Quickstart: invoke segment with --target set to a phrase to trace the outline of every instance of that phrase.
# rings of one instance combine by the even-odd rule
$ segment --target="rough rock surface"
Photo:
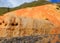
[[[55,34],[51,35],[40,35],[42,36],[38,35],[34,36],[29,36],[19,37],[7,38],[0,38],[0,43],[60,43],[60,34],[57,35]],[[57,37],[57,38],[56,39],[56,37]]]
[[[29,17],[23,17],[21,16],[20,18],[19,16],[11,15],[10,13],[7,17],[4,18],[1,20],[3,22],[0,24],[0,28],[1,30],[0,30],[0,37],[18,37],[18,36],[21,36],[22,37],[22,36],[30,36],[30,35],[43,35],[43,34],[50,34],[50,30],[55,27],[52,23],[50,23],[48,20],[44,20],[44,19],[33,19]],[[3,21],[2,20],[3,20]]]

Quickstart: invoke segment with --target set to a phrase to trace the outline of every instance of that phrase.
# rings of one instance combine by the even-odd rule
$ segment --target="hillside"
[[[10,11],[11,11],[23,8],[30,7],[41,6],[39,5],[49,4],[51,2],[45,1],[32,1],[34,2],[27,3],[23,3],[23,4],[19,6],[14,8],[9,8],[3,7],[1,8],[0,6],[0,15],[1,15]]]
[[[4,14],[5,13],[9,11],[7,9],[9,8],[4,7],[0,7],[0,15]]]
[[[48,5],[36,6],[37,7],[23,8],[23,9],[19,9],[14,11],[9,12],[3,15],[3,16],[0,16],[0,37],[7,37],[7,40],[8,38],[11,38],[10,41],[11,42],[11,39],[13,39],[13,37],[15,37],[14,39],[16,38],[17,42],[18,43],[18,39],[16,37],[20,37],[19,39],[21,40],[21,37],[23,38],[22,40],[24,40],[23,43],[25,43],[27,40],[24,40],[25,39],[27,38],[28,40],[29,38],[31,39],[34,40],[34,42],[36,43],[35,41],[37,40],[37,43],[40,43],[39,40],[42,40],[41,43],[48,43],[48,42],[55,43],[58,41],[60,43],[60,41],[59,38],[60,36],[59,35],[60,34],[60,19],[59,18],[60,18],[60,13],[58,9],[60,8],[56,9],[58,7],[55,4],[47,4]],[[34,39],[32,39],[32,36],[34,37],[35,35],[36,37]],[[28,41],[28,43],[32,42],[31,40]],[[37,36],[38,35],[40,36],[40,38]],[[1,42],[5,42],[6,40]],[[48,36],[46,37],[46,35]],[[57,34],[57,35],[54,35]],[[25,37],[27,37],[25,38]],[[38,39],[40,39],[38,40]],[[50,40],[50,39],[52,39]],[[12,41],[13,42],[13,40]],[[55,16],[54,16],[55,15]],[[43,36],[42,35],[43,35]],[[59,36],[59,37],[58,36]],[[37,38],[37,39],[36,38]],[[41,38],[42,38],[42,39]],[[36,39],[36,40],[35,39]],[[7,42],[8,42],[8,41]],[[16,42],[16,41],[15,42]]]

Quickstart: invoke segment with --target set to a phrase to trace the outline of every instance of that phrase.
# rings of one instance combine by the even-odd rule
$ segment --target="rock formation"
[[[8,38],[12,38],[12,37],[37,36],[37,35],[50,35],[50,34],[55,34],[56,33],[56,34],[60,34],[59,30],[60,30],[60,27],[59,26],[60,26],[60,20],[59,17],[60,17],[60,14],[56,8],[56,5],[53,4],[43,5],[43,6],[32,7],[32,8],[25,8],[25,9],[20,9],[20,10],[12,11],[12,12],[10,12],[3,15],[3,16],[0,16],[0,37],[8,37]],[[54,43],[54,40],[52,42]],[[58,31],[58,32],[57,31]],[[56,32],[57,32],[57,33]],[[38,42],[39,43],[39,42]],[[43,43],[43,42],[42,42]]]
[[[17,16],[9,14],[10,15],[5,16],[5,18],[3,18],[3,22],[1,19],[2,23],[1,25],[0,23],[1,29],[0,33],[1,31],[0,35],[1,33],[0,37],[16,37],[21,36],[21,37],[24,36],[36,35],[49,34],[49,32],[51,29],[51,28],[55,27],[52,23],[47,20],[41,19],[35,19],[28,17],[24,17],[20,16],[22,17],[18,16]],[[4,33],[3,31],[4,29]],[[5,35],[3,35],[3,34],[4,34]],[[2,36],[1,36],[1,35],[2,35]]]

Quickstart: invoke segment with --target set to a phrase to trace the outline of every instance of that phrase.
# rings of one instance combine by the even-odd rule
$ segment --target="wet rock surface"
[[[2,37],[0,38],[0,43],[60,43],[60,38],[59,38],[60,37],[60,34],[56,35],[54,34],[54,35],[41,35],[41,36],[40,35],[36,35],[36,36],[12,37],[12,38],[4,38]],[[58,39],[55,40],[56,37],[57,36]],[[55,41],[54,41],[55,40]]]

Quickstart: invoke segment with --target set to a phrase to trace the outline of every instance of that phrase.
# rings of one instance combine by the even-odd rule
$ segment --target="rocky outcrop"
[[[53,4],[48,4],[49,5],[37,6],[37,7],[32,7],[32,8],[25,8],[25,9],[20,9],[20,10],[12,11],[12,12],[7,13],[2,16],[0,16],[0,37],[5,37],[5,38],[22,37],[22,38],[28,36],[28,37],[31,36],[32,37],[32,36],[37,36],[37,37],[42,35],[48,35],[49,36],[50,34],[53,35],[53,34],[60,34],[59,29],[60,29],[59,25],[60,26],[60,19],[59,18],[60,16],[59,16],[59,13],[58,10],[56,10],[56,5],[53,5]],[[45,41],[45,43],[50,43],[50,42],[47,41],[48,38],[43,40],[41,43],[44,43],[44,41]],[[55,41],[59,40],[56,35],[57,40],[55,39]],[[54,40],[53,41],[51,41],[51,43],[53,42],[54,43],[55,43]],[[39,43],[40,41],[36,42]],[[30,43],[30,42],[27,42],[27,43]],[[51,38],[50,36],[49,38]],[[25,40],[24,38],[23,40]],[[39,35],[37,36],[37,35]],[[31,42],[32,43],[32,41]],[[55,16],[54,16],[55,15]],[[60,37],[60,36],[59,37]],[[43,37],[44,38],[44,37]],[[28,38],[29,39],[29,38]],[[34,40],[34,39],[33,39]],[[37,40],[38,40],[38,39]],[[49,39],[50,40],[50,39]],[[46,40],[46,41],[45,41]],[[23,42],[24,43],[24,42]],[[34,43],[34,42],[33,43]]]
[[[22,37],[22,36],[30,36],[30,35],[43,35],[43,34],[49,34],[50,31],[53,27],[56,27],[50,22],[48,20],[44,20],[44,19],[34,19],[29,17],[17,16],[16,15],[12,15],[12,14],[7,15],[7,17],[5,16],[6,17],[1,20],[2,21],[2,24],[0,24],[1,27],[0,28],[2,29],[0,30],[0,37],[18,37],[18,36],[21,36]],[[2,20],[3,20],[3,21]],[[3,31],[4,30],[4,31]]]

